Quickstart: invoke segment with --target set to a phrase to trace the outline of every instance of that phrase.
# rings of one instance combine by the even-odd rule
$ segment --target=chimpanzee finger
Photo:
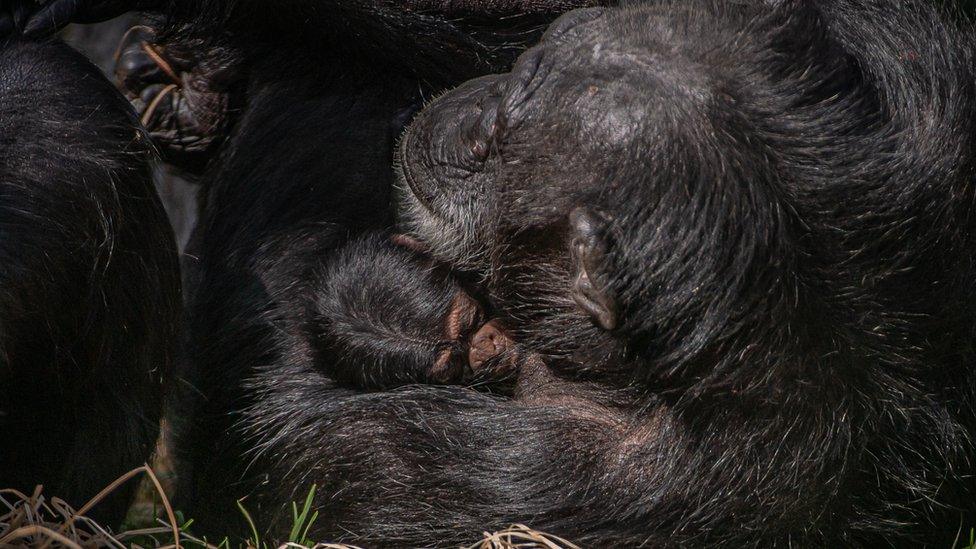
[[[474,372],[480,372],[486,370],[499,370],[493,373],[504,375],[514,368],[517,356],[515,343],[506,329],[496,320],[491,320],[482,326],[471,338],[468,359],[470,367]],[[491,364],[491,368],[486,368],[487,364]]]
[[[26,22],[24,26],[24,35],[35,39],[53,34],[68,24],[74,22],[79,12],[89,5],[90,0],[50,0],[38,9]]]

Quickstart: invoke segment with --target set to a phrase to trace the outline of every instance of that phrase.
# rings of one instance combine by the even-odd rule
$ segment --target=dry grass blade
[[[45,499],[39,485],[31,495],[14,490],[0,490],[0,548],[15,547],[49,547],[53,544],[72,549],[123,549],[136,546],[137,540],[148,538],[157,549],[183,549],[182,542],[203,549],[227,549],[226,541],[219,546],[214,546],[181,530],[174,512],[158,478],[147,464],[124,475],[100,492],[77,511],[58,498]],[[135,529],[120,533],[112,533],[84,515],[112,492],[141,473],[145,473],[157,491],[168,521],[159,520],[162,526]],[[484,534],[484,538],[466,549],[580,549],[577,545],[558,537],[539,532],[519,523],[505,530]],[[294,543],[285,543],[277,549],[362,549],[353,545],[329,543],[321,543],[309,547]],[[155,537],[172,534],[172,545],[160,545]]]
[[[145,41],[141,43],[141,48],[164,73],[175,83],[180,83],[181,79],[172,66],[157,50],[156,46]]]
[[[174,84],[169,84],[161,90],[149,104],[141,118],[140,123],[144,126],[148,125],[159,106],[164,99],[176,91],[179,87]]]
[[[493,533],[485,533],[483,540],[466,548],[468,549],[580,549],[577,545],[558,537],[536,531],[524,525],[516,524],[508,529]]]
[[[38,486],[31,496],[15,490],[0,490],[0,546],[27,546],[43,548],[50,547],[52,543],[71,548],[105,548],[120,549],[128,546],[120,540],[126,536],[116,536],[84,515],[126,482],[142,473],[146,474],[157,491],[170,524],[164,531],[172,535],[175,549],[182,549],[180,533],[175,514],[157,477],[147,464],[125,474],[101,491],[78,510],[74,510],[63,500],[52,498],[49,502],[42,494],[42,487]]]
[[[147,463],[140,467],[132,470],[117,479],[87,502],[62,525],[59,531],[63,536],[69,528],[74,526],[75,522],[122,485],[126,482],[144,472],[150,478],[160,497],[171,526],[175,547],[180,549],[180,534],[174,512],[158,479]],[[47,548],[46,543],[42,549]]]
[[[12,545],[17,541],[24,540],[28,538],[41,536],[59,543],[73,549],[82,549],[82,546],[63,535],[49,528],[38,525],[27,525],[16,529],[3,536],[0,540],[0,546]]]
[[[363,549],[354,545],[345,545],[341,543],[318,543],[310,547],[303,546],[296,543],[286,543],[286,544],[279,546],[278,549]]]

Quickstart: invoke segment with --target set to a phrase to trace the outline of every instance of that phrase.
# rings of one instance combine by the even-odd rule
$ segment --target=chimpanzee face
[[[493,280],[509,274],[495,293],[504,293],[526,277],[505,270],[516,263],[522,272],[534,265],[561,279],[565,296],[569,296],[605,330],[616,326],[616,306],[599,285],[597,274],[606,252],[601,233],[608,214],[602,211],[600,196],[605,187],[620,184],[613,180],[609,158],[618,158],[643,134],[644,120],[657,109],[637,100],[639,86],[629,72],[634,56],[622,50],[606,47],[601,38],[607,34],[601,8],[569,13],[551,27],[541,44],[520,57],[510,73],[476,79],[439,98],[421,114],[404,136],[401,146],[402,214],[408,229],[429,245],[436,256],[460,269],[479,272]]]
[[[618,19],[599,8],[571,12],[552,25],[539,45],[522,55],[510,73],[479,78],[441,96],[421,113],[403,137],[400,150],[401,216],[406,230],[429,245],[434,255],[458,269],[477,272],[485,279],[493,301],[520,325],[550,324],[549,346],[557,332],[575,339],[558,343],[563,347],[600,347],[599,340],[622,325],[622,284],[646,273],[622,273],[614,264],[623,251],[647,249],[646,216],[666,190],[677,186],[667,172],[676,165],[687,165],[688,151],[699,147],[678,144],[699,141],[697,128],[710,99],[709,81],[680,51],[687,38],[672,40],[673,12],[646,11]]]
[[[510,73],[474,80],[432,102],[410,126],[400,145],[401,217],[406,230],[428,245],[434,255],[457,269],[480,274],[492,311],[513,326],[514,337],[531,351],[588,368],[628,367],[631,356],[647,364],[704,359],[692,355],[719,356],[704,347],[724,330],[743,328],[736,315],[755,306],[756,284],[792,284],[793,249],[785,235],[801,226],[780,199],[789,192],[760,130],[768,117],[756,65],[743,62],[769,50],[762,37],[721,30],[712,17],[756,18],[749,6],[725,6],[707,18],[678,4],[610,10],[589,9],[569,13],[552,25],[540,44],[521,56]],[[738,21],[727,29],[746,27]]]

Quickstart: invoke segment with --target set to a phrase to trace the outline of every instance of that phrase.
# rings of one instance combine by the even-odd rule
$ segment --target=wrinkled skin
[[[124,38],[118,48],[120,53],[115,68],[116,83],[130,101],[165,161],[190,173],[200,175],[218,150],[241,108],[242,94],[240,87],[244,77],[239,61],[233,52],[197,41],[169,44],[158,40],[147,27],[134,27]]]

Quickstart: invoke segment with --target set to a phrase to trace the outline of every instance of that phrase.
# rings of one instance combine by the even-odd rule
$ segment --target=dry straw
[[[206,542],[180,530],[175,513],[156,475],[147,464],[127,473],[108,486],[77,510],[57,497],[46,498],[40,485],[29,495],[13,489],[0,490],[0,549],[19,547],[86,549],[112,548],[119,549],[139,548],[137,540],[156,539],[164,541],[156,546],[165,549],[181,549],[185,546],[210,549],[226,549]],[[120,486],[143,473],[152,482],[167,520],[159,520],[161,526],[129,530],[116,534],[92,520],[85,515]],[[485,533],[483,539],[463,549],[581,549],[577,546],[560,538],[535,531],[523,525],[515,525],[508,529],[493,533]],[[287,542],[278,549],[361,549],[351,545],[322,543],[309,547]]]

